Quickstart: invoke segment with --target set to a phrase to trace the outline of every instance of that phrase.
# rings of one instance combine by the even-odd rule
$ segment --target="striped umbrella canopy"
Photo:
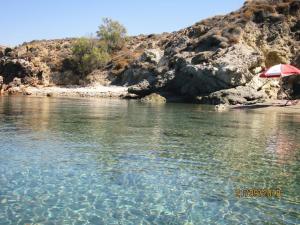
[[[259,77],[264,78],[279,78],[294,75],[300,75],[300,70],[297,68],[291,65],[287,64],[279,64],[274,66],[273,66],[263,72],[259,75]]]

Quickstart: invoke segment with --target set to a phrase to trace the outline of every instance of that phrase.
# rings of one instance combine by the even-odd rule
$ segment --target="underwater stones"
[[[93,215],[89,217],[88,220],[91,224],[102,224],[103,223],[104,225],[104,222],[102,218],[98,216],[94,215]]]

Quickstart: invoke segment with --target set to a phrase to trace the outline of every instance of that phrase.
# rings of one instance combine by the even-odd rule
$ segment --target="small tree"
[[[90,38],[91,39],[85,38],[80,38],[73,44],[72,49],[73,56],[72,59],[73,70],[83,76],[86,75],[96,69],[103,67],[110,59],[110,57],[107,51],[107,47],[102,43],[101,43],[94,39]]]
[[[117,21],[115,21],[109,18],[103,18],[103,24],[99,26],[99,30],[97,31],[97,35],[99,38],[107,43],[108,49],[110,51],[118,50],[122,48],[124,45],[127,32],[125,27]]]

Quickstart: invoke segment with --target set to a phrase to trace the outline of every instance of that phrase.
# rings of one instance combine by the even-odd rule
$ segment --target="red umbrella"
[[[291,65],[285,64],[279,64],[274,66],[273,66],[266,70],[262,73],[259,76],[259,77],[264,78],[277,78],[289,76],[294,75],[300,75],[300,70],[297,68]]]
[[[279,64],[274,66],[273,66],[263,72],[259,75],[259,77],[264,78],[281,78],[293,75],[300,75],[300,70],[297,68],[291,65],[285,64]],[[289,99],[285,105],[287,105],[290,100]],[[289,95],[286,92],[287,96]],[[285,93],[284,89],[283,90]]]

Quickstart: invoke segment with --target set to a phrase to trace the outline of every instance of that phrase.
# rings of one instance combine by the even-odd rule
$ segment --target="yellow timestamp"
[[[250,197],[254,198],[259,197],[276,198],[281,198],[282,196],[282,192],[281,188],[274,189],[260,188],[251,188],[249,189],[235,189],[235,196],[239,198],[245,198]]]

